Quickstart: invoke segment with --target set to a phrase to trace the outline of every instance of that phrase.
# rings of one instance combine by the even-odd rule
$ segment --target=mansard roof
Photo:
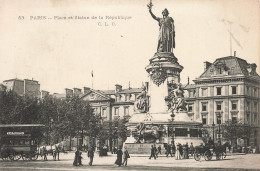
[[[245,60],[237,57],[231,56],[227,56],[229,57],[224,57],[216,59],[214,63],[210,65],[198,79],[203,78],[208,78],[216,76],[222,76],[219,74],[217,74],[217,69],[221,68],[223,72],[223,76],[227,75],[229,76],[233,76],[237,75],[242,76],[248,76],[259,77],[255,70],[256,66],[256,64],[250,64]],[[251,70],[249,69],[250,67],[251,69]]]
[[[117,92],[114,90],[100,90],[98,91],[102,92],[107,95],[123,94],[140,93],[142,90],[141,88],[129,88],[127,89],[122,89],[122,90]]]
[[[24,80],[16,78],[12,79],[2,81],[4,82],[15,81],[19,81],[23,82]]]
[[[123,94],[136,93],[140,93],[142,90],[142,88],[130,88],[126,89],[122,89],[124,90],[118,92],[119,94]]]
[[[188,84],[184,86],[183,85],[184,89],[192,89],[196,88],[196,85],[194,84]]]

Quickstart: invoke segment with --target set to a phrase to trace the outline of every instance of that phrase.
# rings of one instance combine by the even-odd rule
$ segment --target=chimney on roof
[[[204,71],[205,71],[213,64],[207,61],[205,61],[204,64]]]
[[[122,86],[118,84],[115,85],[116,89],[116,92],[122,91]]]
[[[71,89],[66,88],[65,90],[66,98],[69,98],[73,96],[73,90]]]
[[[43,98],[49,95],[49,92],[44,90],[42,90],[41,93],[41,97]]]
[[[83,93],[85,94],[89,92],[90,90],[90,88],[88,87],[83,87],[83,91],[85,91]]]
[[[256,73],[256,71],[257,65],[255,63],[251,63],[253,64],[249,64],[247,67],[247,71],[248,69],[249,74]]]
[[[74,96],[78,96],[82,94],[81,89],[77,88],[74,88]]]
[[[234,51],[234,57],[236,57],[236,51]]]

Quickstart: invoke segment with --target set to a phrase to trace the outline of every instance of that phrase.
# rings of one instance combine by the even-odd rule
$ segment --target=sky
[[[5,0],[0,0],[0,66],[1,70],[0,82],[13,78],[38,80],[41,85],[41,90],[46,90],[52,93],[65,93],[64,88],[74,88],[91,87],[102,90],[115,89],[115,84],[119,84],[128,89],[129,85],[133,88],[141,87],[142,83],[149,80],[145,68],[156,51],[159,29],[158,22],[149,15],[147,5],[151,0],[111,0],[107,1],[95,0],[15,0],[11,1]],[[174,18],[176,47],[173,51],[179,62],[184,68],[181,74],[181,83],[186,84],[188,76],[192,81],[203,73],[205,61],[214,62],[216,58],[228,56],[236,50],[236,56],[246,60],[250,63],[255,63],[260,67],[259,59],[260,53],[260,9],[259,0],[153,0],[153,13],[158,17],[162,17],[161,13],[164,8],[168,9],[170,17]],[[112,16],[122,16],[127,19],[112,19]],[[87,19],[75,19],[75,16],[85,17]],[[93,70],[93,79],[90,75]]]

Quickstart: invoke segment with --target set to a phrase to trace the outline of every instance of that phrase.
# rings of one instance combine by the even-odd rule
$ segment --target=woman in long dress
[[[115,162],[116,165],[121,166],[122,164],[122,157],[123,151],[122,153],[121,146],[117,151],[117,160]]]

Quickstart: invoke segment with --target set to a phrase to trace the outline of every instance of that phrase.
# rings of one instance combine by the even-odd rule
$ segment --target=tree
[[[231,122],[233,121],[229,120],[225,122],[225,123],[221,125],[221,130],[223,139],[231,142],[231,144],[235,144],[236,147],[237,145],[237,139],[243,139],[244,141],[244,143],[246,139],[249,138],[250,130],[251,130],[251,126],[247,124],[246,124],[241,121]]]
[[[118,140],[120,138],[122,141],[123,142],[126,140],[128,132],[126,125],[126,124],[129,120],[129,118],[128,117],[118,118],[120,117],[116,118],[112,121],[106,121],[102,123],[101,129],[99,133],[99,139],[102,144],[103,142],[104,144],[105,140],[109,140],[110,151],[111,149],[112,151],[112,141]]]
[[[28,124],[37,122],[39,113],[39,99],[34,97],[23,96],[19,96],[19,95],[12,91],[4,91],[6,92],[2,92],[0,102],[1,111],[0,114],[0,123],[5,124]]]
[[[50,96],[45,96],[44,98],[40,99],[33,97],[25,96],[21,96],[11,91],[5,91],[0,93],[0,124],[35,124],[37,123],[45,125],[44,134],[43,138],[46,144],[53,144],[58,142],[61,137],[62,141],[65,137],[69,138],[77,136],[80,136],[83,141],[84,136],[88,136],[96,138],[101,130],[101,118],[99,115],[95,115],[91,107],[88,102],[84,101],[78,97],[74,97],[65,99],[58,99],[54,97]],[[82,145],[82,141],[78,144],[81,146]]]

